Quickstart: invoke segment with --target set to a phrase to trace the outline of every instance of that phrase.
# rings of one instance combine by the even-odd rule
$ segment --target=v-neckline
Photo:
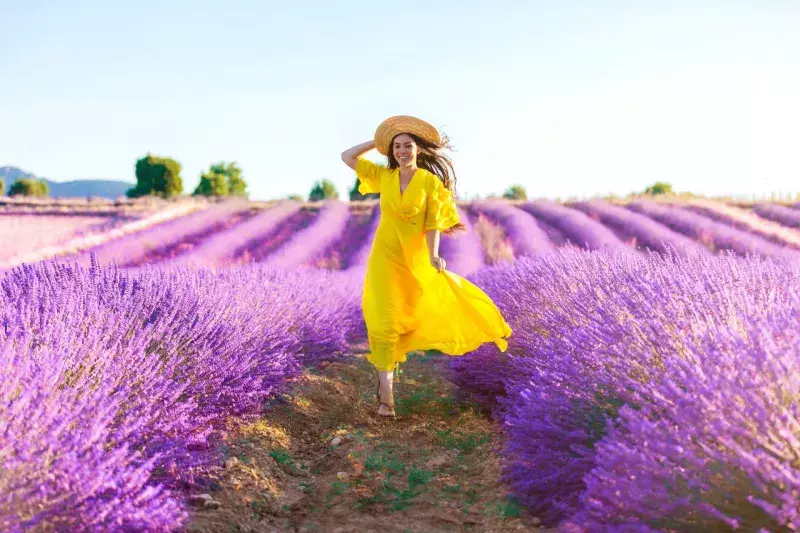
[[[400,170],[398,167],[397,177],[398,175],[398,189],[401,200],[404,196],[404,195],[408,190],[411,186],[415,177],[419,171],[419,167],[418,166],[412,174],[406,187],[404,190],[401,189],[402,185],[400,179]]]

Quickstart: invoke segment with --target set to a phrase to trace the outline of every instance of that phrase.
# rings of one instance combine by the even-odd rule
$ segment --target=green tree
[[[135,171],[137,182],[136,186],[127,191],[127,196],[133,198],[149,195],[161,196],[166,198],[180,195],[183,191],[183,183],[180,175],[181,165],[176,161],[170,158],[155,156],[149,153],[144,157],[136,161]]]
[[[200,181],[192,195],[217,196],[228,196],[230,191],[227,176],[210,170],[201,175]]]
[[[526,190],[523,186],[516,184],[518,185],[513,185],[506,190],[503,195],[504,198],[514,200],[527,200],[527,194]]]
[[[0,197],[5,195],[5,182],[1,177],[0,180]]]
[[[315,201],[331,199],[338,199],[339,194],[333,183],[326,179],[324,179],[315,183],[309,195],[309,201]]]
[[[195,195],[218,196],[225,196],[229,195],[247,197],[247,185],[242,176],[242,172],[241,168],[237,166],[235,162],[227,162],[221,161],[210,166],[209,170],[202,175],[200,183],[192,194]]]
[[[228,178],[229,188],[230,194],[234,196],[248,197],[250,195],[247,191],[247,185],[244,179],[243,179],[241,170],[233,164],[233,170],[229,171],[226,174]]]
[[[45,181],[31,178],[18,178],[10,187],[8,192],[9,196],[22,196],[45,197],[49,195],[49,189]]]
[[[355,182],[349,193],[349,197],[350,201],[356,201],[379,198],[379,194],[375,193],[361,194],[358,190],[359,180],[357,176]]]
[[[303,201],[303,196],[298,194],[290,194],[287,198],[287,199],[296,201],[301,202]]]
[[[650,186],[645,189],[644,194],[651,195],[673,194],[673,190],[671,184],[664,182],[657,182]]]

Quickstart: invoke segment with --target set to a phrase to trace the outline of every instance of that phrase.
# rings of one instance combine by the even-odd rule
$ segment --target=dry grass
[[[473,227],[479,238],[484,251],[486,263],[490,265],[505,261],[510,262],[514,260],[514,250],[502,227],[491,222],[486,216],[479,214],[474,222]]]

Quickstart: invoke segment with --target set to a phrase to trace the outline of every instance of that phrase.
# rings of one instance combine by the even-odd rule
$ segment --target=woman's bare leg
[[[378,414],[382,416],[394,416],[393,382],[394,372],[393,371],[378,371],[380,387],[379,390],[380,404]]]

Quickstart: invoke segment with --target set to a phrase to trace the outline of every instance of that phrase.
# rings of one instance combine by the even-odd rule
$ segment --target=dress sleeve
[[[374,193],[380,193],[381,179],[382,175],[387,169],[365,158],[359,158],[357,162],[355,170],[359,181],[358,191],[363,195]]]
[[[425,223],[425,231],[434,230],[444,231],[456,225],[460,221],[455,201],[452,196],[451,191],[447,189],[439,178],[435,176],[431,180],[433,184],[432,190],[428,196]]]

